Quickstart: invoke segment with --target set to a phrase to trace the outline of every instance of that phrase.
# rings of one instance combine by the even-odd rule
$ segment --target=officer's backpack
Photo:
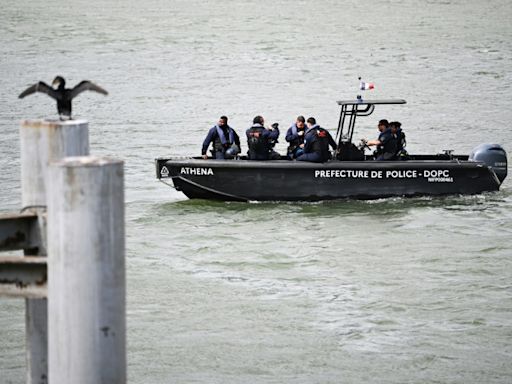
[[[262,130],[251,130],[249,133],[248,144],[250,152],[251,151],[262,154],[268,151],[268,145],[267,140],[263,137],[263,133]]]

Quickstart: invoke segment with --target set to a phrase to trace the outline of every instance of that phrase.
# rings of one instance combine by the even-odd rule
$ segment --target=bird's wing
[[[56,91],[51,87],[45,83],[41,81],[29,87],[19,95],[19,99],[23,98],[28,95],[38,92],[46,93],[47,94],[51,97],[55,99],[58,99],[58,95]]]
[[[108,92],[102,88],[93,83],[89,81],[83,81],[78,84],[72,89],[70,95],[72,99],[82,92],[88,90],[95,91],[104,95],[108,95]]]

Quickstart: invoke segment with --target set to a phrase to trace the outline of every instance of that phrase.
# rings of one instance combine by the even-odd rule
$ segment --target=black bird
[[[72,99],[74,98],[82,92],[88,90],[95,91],[104,95],[108,95],[108,92],[102,88],[89,81],[82,81],[72,88],[65,88],[65,81],[63,77],[58,76],[52,81],[52,86],[57,86],[57,88],[53,88],[41,81],[29,87],[19,95],[20,99],[28,95],[38,92],[45,93],[57,101],[57,108],[61,120],[71,119],[72,105]]]

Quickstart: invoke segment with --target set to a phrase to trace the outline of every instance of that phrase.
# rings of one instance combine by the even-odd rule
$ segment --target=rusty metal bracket
[[[46,213],[26,212],[0,215],[0,251],[23,250],[26,256],[0,256],[0,296],[5,296],[29,298],[45,298],[47,294],[47,258],[43,257],[46,253],[45,241],[46,233]]]
[[[0,296],[5,296],[31,298],[42,298],[47,297],[47,258],[38,256],[0,256]]]
[[[38,221],[38,215],[33,213],[24,213],[6,214],[0,215],[0,251],[6,251],[26,249],[33,249],[41,247],[43,243],[41,234],[40,225]]]

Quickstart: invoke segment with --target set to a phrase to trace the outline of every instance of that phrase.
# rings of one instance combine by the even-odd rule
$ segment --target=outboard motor
[[[507,175],[507,156],[505,151],[500,145],[496,144],[481,144],[475,147],[469,156],[469,161],[479,161],[483,162],[491,169],[492,169],[500,181],[501,184]]]

